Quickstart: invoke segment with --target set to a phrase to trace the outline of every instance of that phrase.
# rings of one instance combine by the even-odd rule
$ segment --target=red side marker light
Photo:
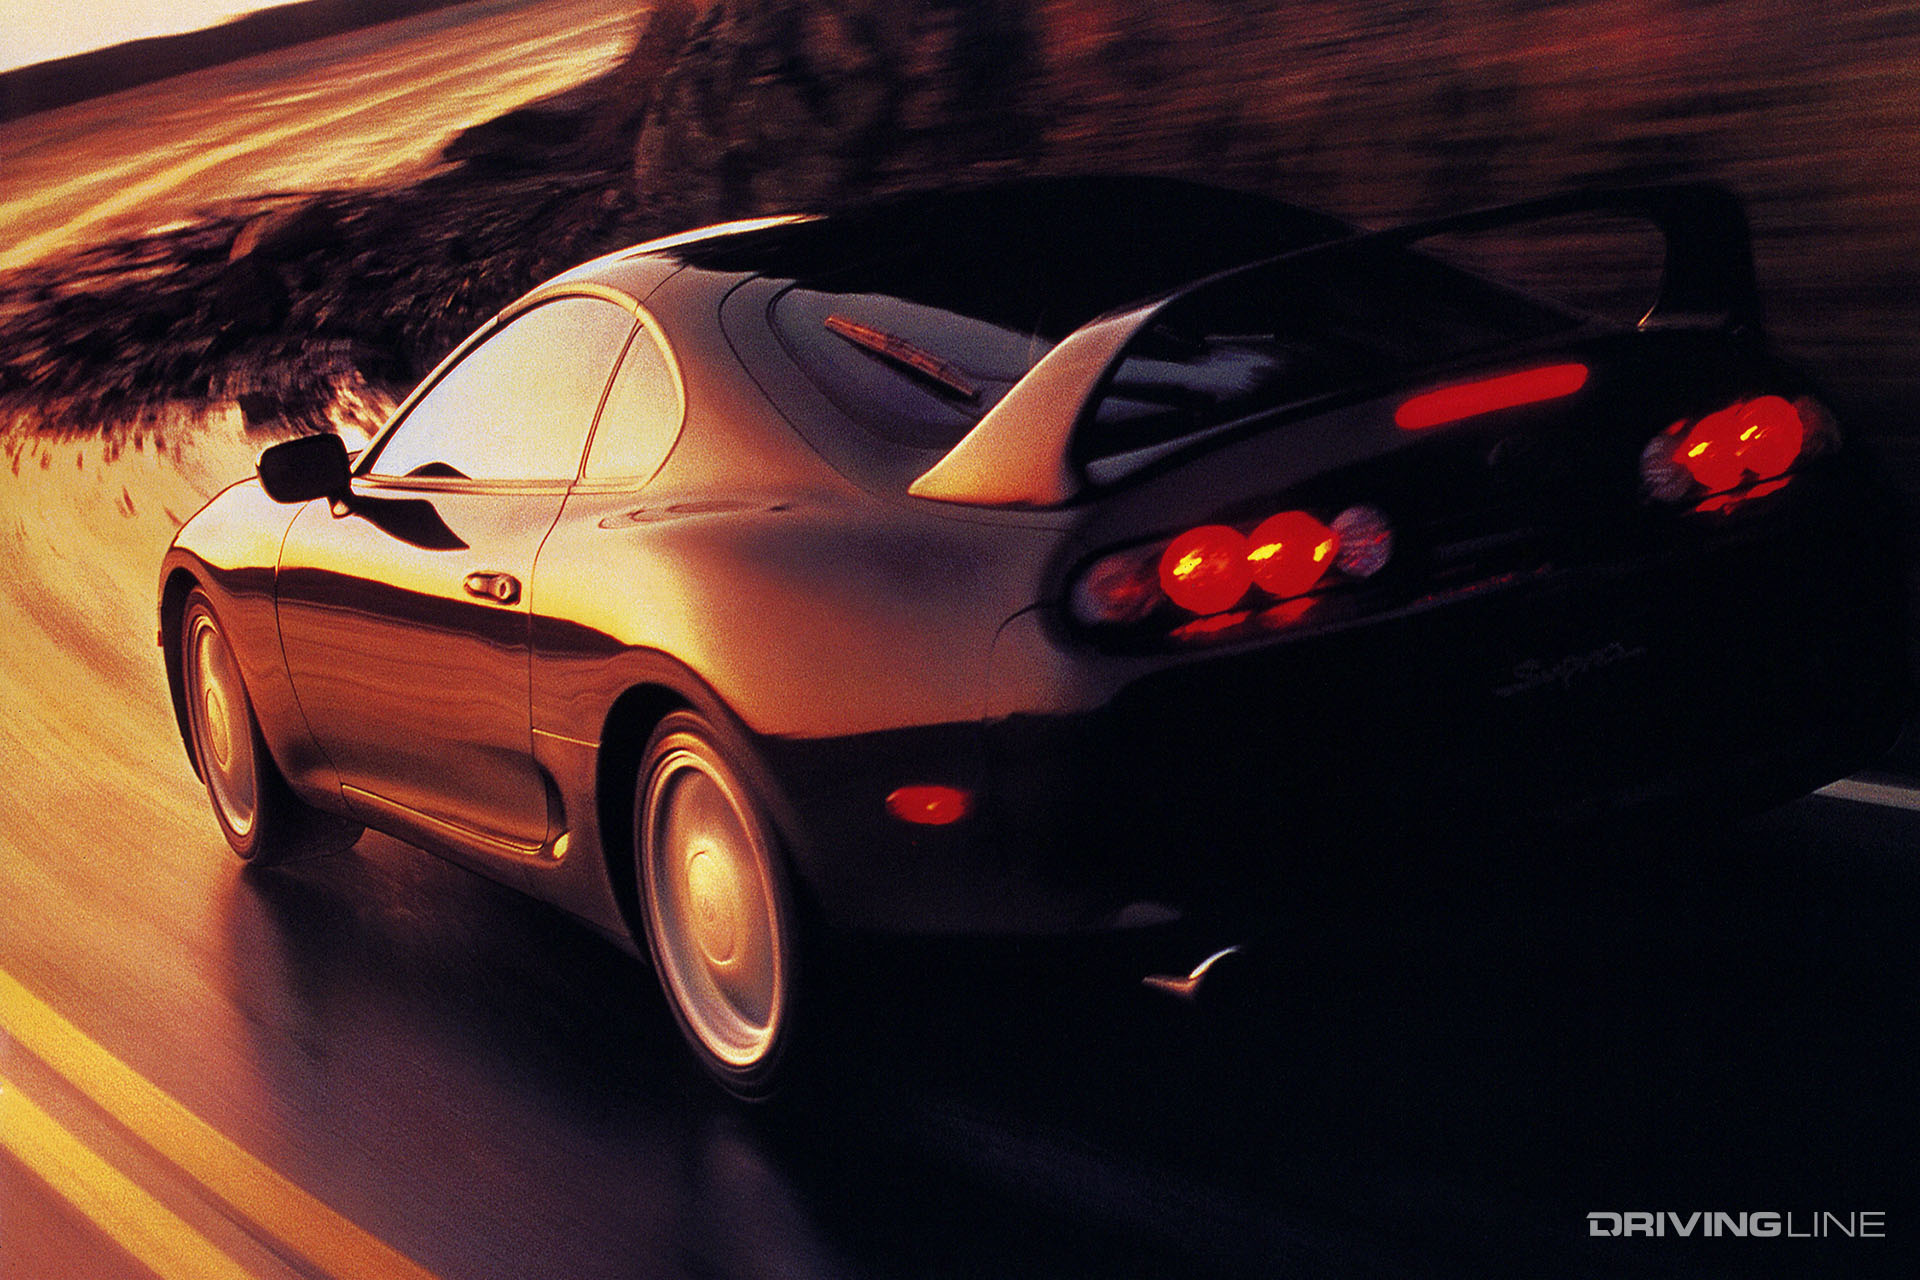
[[[1406,430],[1420,430],[1502,410],[1569,396],[1583,388],[1589,378],[1589,369],[1583,364],[1564,364],[1538,368],[1450,386],[1417,395],[1404,402],[1395,412],[1395,425]]]
[[[886,810],[896,819],[914,825],[944,826],[954,823],[967,816],[971,809],[971,794],[963,789],[938,785],[912,785],[897,789],[886,797]]]

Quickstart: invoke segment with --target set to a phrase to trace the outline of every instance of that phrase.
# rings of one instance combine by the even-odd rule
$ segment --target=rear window
[[[1114,479],[1211,431],[1268,411],[1346,391],[1358,392],[1417,370],[1572,329],[1583,321],[1575,314],[1405,250],[1374,251],[1252,269],[1178,299],[1128,346],[1082,421],[1075,443],[1076,458],[1096,483]]]
[[[795,360],[844,414],[887,441],[917,449],[944,450],[956,443],[1054,345],[1049,339],[881,293],[837,294],[796,286],[783,292],[772,308],[773,327]]]
[[[1233,267],[1345,234],[1343,223],[1267,199],[1165,179],[1075,178],[1039,180],[909,197],[854,212],[733,235],[679,251],[696,266],[755,273],[783,287],[768,311],[771,328],[797,366],[879,450],[946,451],[1060,340],[1099,315]],[[823,450],[838,458],[843,451],[835,441],[821,441]]]

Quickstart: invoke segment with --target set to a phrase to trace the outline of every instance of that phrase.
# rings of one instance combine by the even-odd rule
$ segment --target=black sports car
[[[1372,234],[1285,204],[1171,181],[1115,178],[1025,182],[894,201],[839,216],[736,223],[653,242],[584,264],[513,303],[443,362],[356,459],[329,434],[283,442],[182,528],[162,567],[160,632],[181,729],[229,844],[257,863],[375,826],[512,883],[649,952],[691,1046],[724,1086],[762,1094],[789,1051],[808,929],[1070,935],[1266,911],[1301,856],[1362,822],[1440,814],[1566,816],[1674,802],[1719,813],[1789,798],[1853,769],[1889,743],[1908,708],[1900,573],[1883,508],[1802,377],[1766,353],[1741,208],[1718,188],[1674,187],[1573,196]],[[1456,265],[1427,241],[1587,212],[1645,220],[1665,236],[1659,300],[1639,322],[1615,323]]]

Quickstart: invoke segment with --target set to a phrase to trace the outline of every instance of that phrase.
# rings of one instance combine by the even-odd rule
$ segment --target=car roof
[[[1172,178],[1149,176],[1076,176],[1018,179],[896,196],[823,213],[798,213],[698,228],[620,250],[571,270],[537,293],[613,290],[659,317],[671,336],[703,308],[696,299],[745,299],[738,287],[754,281],[753,304],[725,322],[735,351],[791,425],[842,474],[879,491],[900,493],[973,424],[965,419],[937,440],[907,438],[865,411],[875,405],[828,379],[795,398],[781,392],[801,368],[815,381],[827,373],[775,314],[784,293],[849,300],[836,307],[856,312],[874,304],[897,320],[902,306],[949,328],[934,345],[967,361],[979,354],[972,341],[987,332],[1019,335],[1034,357],[1102,315],[1226,269],[1351,236],[1354,228],[1335,218],[1258,195]],[[662,285],[685,270],[704,279],[690,291],[662,291]]]
[[[662,268],[691,265],[716,273],[775,277],[831,286],[837,292],[876,292],[1058,339],[1108,310],[1231,266],[1352,234],[1339,219],[1264,197],[1171,178],[1131,176],[1082,176],[1017,180],[894,197],[835,212],[760,219],[707,228],[638,245],[569,273],[571,280],[594,279],[630,290],[661,277]]]

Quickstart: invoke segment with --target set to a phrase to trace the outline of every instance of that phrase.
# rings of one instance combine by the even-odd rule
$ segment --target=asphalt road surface
[[[171,723],[154,635],[153,572],[172,529],[212,491],[247,472],[258,444],[227,419],[122,430],[113,442],[6,436],[0,506],[0,1279],[70,1277],[915,1277],[1911,1275],[1920,1244],[1916,1180],[1920,819],[1906,785],[1809,799],[1736,826],[1522,839],[1436,831],[1351,850],[1351,868],[1276,919],[1188,1005],[1139,986],[1140,967],[1078,948],[857,947],[838,967],[843,1051],[813,1091],[774,1111],[741,1112],[695,1075],[644,965],[550,911],[399,843],[370,834],[347,853],[261,874],[243,872],[222,844]],[[1590,1214],[1645,1214],[1660,1236],[1593,1237]]]
[[[0,683],[6,786],[0,793],[0,1080],[0,1276],[146,1275],[129,1255],[147,1229],[190,1253],[168,1275],[289,1275],[478,1277],[1396,1275],[1608,1275],[1897,1274],[1920,1229],[1911,1207],[1920,1019],[1913,954],[1920,822],[1902,809],[1819,796],[1732,828],[1534,840],[1438,835],[1352,851],[1353,868],[1259,937],[1188,1006],[1139,986],[1140,969],[1074,948],[860,947],[843,964],[846,1051],[815,1092],[774,1113],[740,1113],[694,1074],[644,965],[545,909],[406,846],[371,834],[348,853],[265,873],[243,872],[219,840],[169,718],[151,614],[151,570],[178,517],[249,464],[253,444],[222,422],[129,443],[12,441],[1,473],[7,657]],[[1587,1213],[1830,1214],[1886,1236],[1590,1238]],[[153,1221],[129,1225],[107,1210],[144,1195]],[[63,1183],[75,1147],[106,1168]]]

